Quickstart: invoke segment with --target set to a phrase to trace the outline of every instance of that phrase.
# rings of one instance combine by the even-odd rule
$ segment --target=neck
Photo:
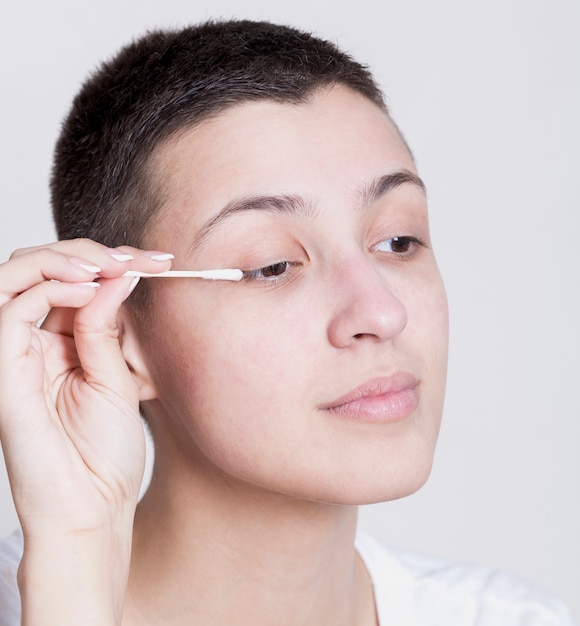
[[[189,472],[182,466],[177,474],[175,467],[157,460],[150,487],[137,510],[131,571],[127,596],[126,625],[199,623],[208,626],[227,623],[239,626],[275,623],[280,626],[287,624],[352,626],[362,624],[375,624],[372,590],[366,571],[354,551],[357,507],[331,505],[304,501],[278,494],[268,493],[210,471]]]

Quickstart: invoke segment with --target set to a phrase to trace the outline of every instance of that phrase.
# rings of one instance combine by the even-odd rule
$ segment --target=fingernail
[[[140,277],[138,276],[134,278],[130,285],[127,294],[126,298],[127,297],[131,294],[139,282],[140,281]]]
[[[149,252],[145,252],[146,256],[147,256],[151,259],[157,261],[163,261],[170,260],[175,258],[173,254],[169,253]]]
[[[89,272],[96,273],[97,273],[101,272],[101,268],[98,267],[98,266],[81,263],[79,263],[79,266]]]
[[[83,282],[81,283],[74,283],[78,286],[84,286],[89,287],[96,288],[100,287],[100,284],[96,282]]]
[[[114,249],[108,249],[107,251],[110,256],[114,259],[120,262],[129,261],[134,259],[134,257],[133,256],[129,254],[123,253]]]
[[[121,262],[133,260],[134,258],[133,256],[126,254],[113,254],[110,256],[116,260]]]
[[[75,265],[83,269],[88,272],[93,273],[101,273],[101,268],[95,265],[86,262],[85,260],[74,257],[69,257],[70,262]]]

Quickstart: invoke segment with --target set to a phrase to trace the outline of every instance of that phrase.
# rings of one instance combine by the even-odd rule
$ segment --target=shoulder
[[[20,598],[17,583],[17,572],[22,554],[22,532],[18,530],[8,537],[4,539],[0,539],[0,626],[16,626],[20,624]]]
[[[380,623],[412,624],[419,626],[526,626],[574,626],[569,613],[559,601],[531,584],[514,576],[493,569],[449,561],[414,553],[395,550],[387,550],[376,541],[367,535],[359,533],[357,537],[357,550],[363,561],[373,582]]]

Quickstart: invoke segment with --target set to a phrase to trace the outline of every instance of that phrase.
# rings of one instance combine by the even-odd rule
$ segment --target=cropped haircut
[[[192,127],[237,104],[250,101],[265,100],[291,104],[305,103],[318,90],[336,85],[345,86],[361,94],[387,112],[381,91],[368,70],[332,43],[293,28],[264,22],[240,21],[212,21],[182,29],[152,31],[123,48],[116,56],[102,64],[87,80],[74,100],[56,145],[50,186],[54,219],[59,239],[87,237],[112,247],[124,244],[141,247],[147,232],[147,227],[160,204],[160,190],[154,183],[151,165],[155,150],[176,133]]]

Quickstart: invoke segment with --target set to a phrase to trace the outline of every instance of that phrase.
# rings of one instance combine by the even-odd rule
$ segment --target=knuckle
[[[12,260],[27,253],[30,249],[31,248],[18,248],[11,253],[8,260]]]

